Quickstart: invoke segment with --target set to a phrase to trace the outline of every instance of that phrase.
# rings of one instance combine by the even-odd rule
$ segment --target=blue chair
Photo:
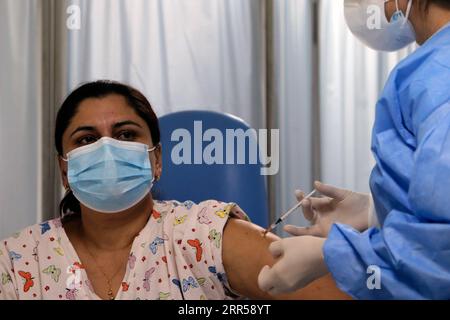
[[[244,121],[231,115],[208,111],[182,111],[163,116],[159,119],[161,134],[163,170],[161,179],[153,186],[153,196],[159,200],[175,200],[182,201],[191,200],[196,203],[206,200],[213,199],[228,202],[236,202],[247,214],[254,223],[266,228],[269,219],[268,208],[268,199],[266,185],[266,177],[260,174],[261,166],[257,157],[257,164],[249,164],[249,141],[246,141],[245,164],[237,164],[237,144],[235,139],[234,148],[234,164],[226,164],[226,129],[241,129],[245,131],[250,128]],[[207,129],[217,129],[222,133],[223,141],[223,164],[205,164],[203,157],[201,157],[202,164],[194,164],[194,140],[199,141],[196,146],[202,145],[201,152],[212,142],[203,142],[203,134]],[[192,139],[190,144],[191,164],[177,164],[173,162],[172,153],[174,147],[179,146],[182,139],[171,141],[172,133],[179,128],[185,133],[189,132]],[[199,123],[197,122],[197,136],[194,134],[195,121],[201,121],[202,132],[199,138]],[[252,141],[257,143],[257,136],[251,136]],[[175,155],[183,155],[183,152],[174,152]]]

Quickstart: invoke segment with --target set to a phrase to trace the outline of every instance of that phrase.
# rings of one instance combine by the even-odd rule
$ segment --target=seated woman
[[[260,291],[257,285],[258,272],[265,265],[274,264],[267,246],[278,237],[272,234],[263,237],[261,229],[247,221],[245,213],[235,204],[211,200],[200,203],[153,200],[150,192],[153,181],[158,180],[162,173],[160,136],[157,118],[146,98],[139,91],[120,83],[101,81],[83,85],[70,94],[59,111],[56,122],[55,140],[62,180],[67,192],[60,205],[61,217],[26,229],[0,243],[0,299],[232,299],[242,297],[268,299],[274,298]],[[345,298],[329,278],[325,278],[294,294],[275,298]]]

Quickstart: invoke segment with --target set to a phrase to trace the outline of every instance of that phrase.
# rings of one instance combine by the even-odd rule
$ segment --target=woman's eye
[[[118,140],[123,140],[127,141],[134,140],[134,139],[136,135],[134,132],[130,131],[123,131],[119,133],[117,137]]]
[[[77,140],[78,145],[82,145],[80,146],[87,145],[93,143],[97,141],[97,138],[93,136],[86,136]]]

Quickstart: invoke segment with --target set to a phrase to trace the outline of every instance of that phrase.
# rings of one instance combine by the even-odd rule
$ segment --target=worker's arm
[[[338,289],[330,275],[328,275],[312,283],[303,289],[291,294],[282,295],[274,297],[260,290],[257,283],[258,274],[265,265],[272,266],[275,262],[268,249],[269,245],[280,238],[270,233],[264,237],[262,228],[246,221],[235,219],[230,219],[225,227],[223,241],[223,260],[224,266],[231,288],[238,293],[249,298],[256,299],[348,299],[349,297]]]

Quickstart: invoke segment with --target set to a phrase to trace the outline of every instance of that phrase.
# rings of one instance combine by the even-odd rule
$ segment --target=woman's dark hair
[[[158,119],[149,102],[145,96],[135,88],[118,82],[101,80],[84,84],[76,89],[66,98],[58,112],[56,119],[55,132],[55,146],[59,156],[63,156],[63,145],[62,141],[63,135],[70,124],[72,119],[76,115],[79,105],[85,100],[89,98],[102,98],[112,94],[116,94],[124,97],[129,105],[147,124],[151,133],[152,141],[155,146],[160,143],[160,133]],[[71,191],[69,190],[60,202],[59,210],[61,216],[72,213],[80,213],[80,204]]]

